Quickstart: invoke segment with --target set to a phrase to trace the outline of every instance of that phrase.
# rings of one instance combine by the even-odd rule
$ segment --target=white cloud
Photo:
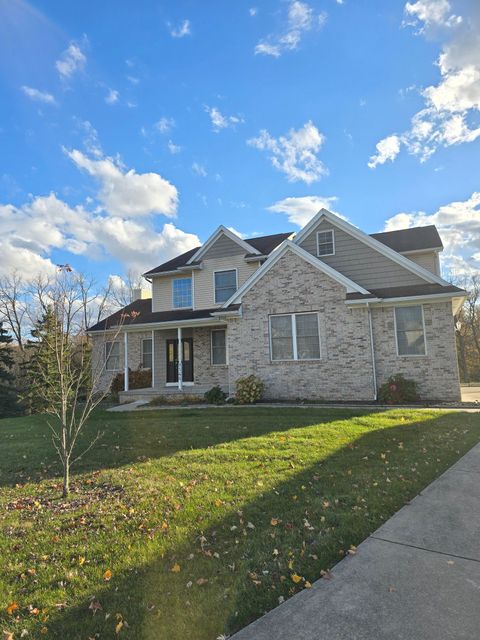
[[[239,231],[235,228],[231,226],[227,229],[239,237],[243,239],[244,239],[248,236],[246,234]]]
[[[442,206],[431,215],[424,212],[400,213],[388,219],[385,224],[385,230],[389,231],[397,229],[434,224],[438,228],[445,248],[441,260],[449,271],[458,275],[480,270],[480,192],[474,192],[466,201],[456,201]]]
[[[240,116],[227,116],[223,115],[217,107],[213,107],[205,106],[205,110],[210,117],[212,125],[213,131],[218,132],[223,129],[231,127],[235,127],[237,124],[244,123],[244,119]]]
[[[166,117],[162,117],[154,124],[154,128],[162,134],[169,133],[175,125],[175,119]]]
[[[462,18],[451,13],[451,6],[449,0],[419,0],[413,3],[407,2],[405,6],[405,11],[406,17],[405,24],[418,27],[418,33],[423,33],[427,30],[438,27],[450,27],[460,23]]]
[[[56,101],[53,95],[47,92],[44,92],[34,88],[24,85],[21,88],[24,94],[33,100],[47,104],[56,104]]]
[[[437,61],[440,77],[438,82],[425,88],[420,92],[424,100],[424,107],[412,117],[409,129],[403,133],[393,136],[407,152],[418,157],[422,163],[430,158],[439,148],[472,142],[480,137],[480,126],[476,126],[475,121],[480,113],[480,14],[478,10],[470,16],[457,17],[451,14],[450,4],[444,0],[425,0],[412,4],[408,2],[405,8],[407,14],[416,16],[417,21],[423,24],[420,34],[435,27],[444,27],[442,33],[449,34],[450,38],[443,46]]]
[[[78,71],[82,71],[85,67],[87,59],[77,42],[71,42],[68,48],[64,51],[59,59],[55,63],[56,68],[62,79],[69,79],[72,75]]]
[[[333,211],[334,204],[337,200],[337,197],[305,196],[301,197],[288,197],[275,203],[267,209],[272,212],[286,214],[289,222],[300,227],[305,226],[310,220],[314,216],[323,208]]]
[[[256,7],[251,7],[249,10],[249,15],[252,17],[256,16],[258,12],[258,8]]]
[[[0,275],[18,267],[27,279],[33,278],[40,273],[54,273],[55,267],[50,256],[53,250],[62,250],[75,255],[82,255],[93,259],[114,258],[124,265],[126,270],[141,272],[192,248],[200,244],[198,236],[184,232],[168,222],[159,232],[152,224],[153,219],[131,220],[116,216],[106,216],[97,212],[90,212],[83,206],[71,207],[52,193],[48,196],[39,196],[18,208],[11,205],[0,205],[0,250],[4,259],[0,264]]]
[[[109,89],[109,91],[106,97],[105,98],[105,102],[110,105],[114,104],[118,101],[119,97],[119,93],[118,91],[113,89]]]
[[[279,57],[283,52],[297,49],[304,34],[316,28],[321,28],[326,21],[326,13],[316,14],[313,8],[308,4],[299,0],[291,0],[288,7],[287,19],[285,28],[281,32],[269,35],[268,37],[258,43],[255,48],[255,54],[269,55],[275,57]]]
[[[167,147],[169,151],[172,155],[180,153],[181,149],[182,149],[181,146],[177,145],[171,140],[169,140],[167,144]]]
[[[368,166],[373,169],[379,164],[383,164],[387,161],[393,161],[400,151],[400,141],[399,137],[395,135],[390,135],[376,144],[377,153],[371,157]]]
[[[181,22],[176,28],[169,23],[167,23],[169,27],[170,31],[170,35],[175,38],[181,38],[191,34],[191,22],[187,19]]]
[[[206,170],[204,166],[197,162],[192,163],[192,169],[194,173],[198,175],[198,176],[205,177],[208,175]]]
[[[320,150],[325,138],[324,136],[310,120],[297,130],[291,129],[287,135],[273,138],[267,130],[261,130],[258,137],[247,140],[247,144],[256,148],[270,153],[270,159],[274,167],[285,174],[290,182],[302,181],[308,184],[319,180],[322,176],[327,174],[328,170],[316,155]]]
[[[175,217],[178,203],[178,193],[176,188],[158,174],[153,172],[138,174],[133,169],[125,170],[118,161],[110,157],[104,157],[100,159],[93,159],[75,149],[66,152],[78,168],[85,171],[100,183],[100,190],[98,194],[98,199],[110,215],[127,217],[144,216],[157,213],[170,217]]]

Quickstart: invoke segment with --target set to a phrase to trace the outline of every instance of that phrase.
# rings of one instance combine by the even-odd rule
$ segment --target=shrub
[[[389,380],[379,388],[378,397],[379,402],[386,404],[401,404],[411,402],[415,402],[419,400],[417,384],[414,380],[407,379],[401,374],[396,374],[387,379]]]
[[[148,404],[152,406],[185,406],[197,404],[202,404],[206,401],[200,396],[192,394],[175,394],[173,395],[162,395],[154,397]]]
[[[252,404],[258,402],[262,397],[264,392],[265,386],[264,382],[259,378],[253,374],[249,376],[237,379],[236,384],[236,392],[235,399],[238,404]]]
[[[150,369],[143,369],[139,367],[138,369],[134,370],[129,369],[129,389],[141,389],[151,387],[152,383],[152,374]],[[110,388],[110,393],[115,396],[118,396],[118,393],[124,390],[124,373],[119,371],[112,380]]]
[[[207,403],[210,404],[220,405],[225,403],[227,395],[223,391],[219,385],[213,387],[204,394],[204,398]]]

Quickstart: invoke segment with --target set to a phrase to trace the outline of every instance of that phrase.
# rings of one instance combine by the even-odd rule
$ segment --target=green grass
[[[480,439],[480,414],[406,410],[382,411],[270,408],[149,411],[122,414],[96,413],[89,426],[90,435],[103,430],[102,440],[74,470],[72,498],[66,502],[60,498],[59,468],[53,453],[46,421],[39,417],[0,421],[0,631],[12,631],[16,640],[26,628],[29,638],[89,639],[118,637],[132,639],[173,640],[214,640],[221,634],[230,634],[318,578]],[[6,608],[14,602],[19,608],[9,613]],[[107,582],[104,577],[106,571],[113,573]]]

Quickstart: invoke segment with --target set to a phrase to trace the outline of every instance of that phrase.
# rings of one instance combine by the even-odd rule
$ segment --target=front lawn
[[[105,431],[101,441],[74,470],[72,499],[65,502],[60,497],[61,486],[45,420],[38,417],[0,421],[0,631],[15,633],[13,637],[74,639],[111,638],[166,640],[215,640],[219,635],[232,633],[317,579],[418,492],[480,440],[480,414],[405,410],[383,411],[269,408],[256,407],[243,409],[145,411],[120,414],[98,412],[91,421],[89,432]]]

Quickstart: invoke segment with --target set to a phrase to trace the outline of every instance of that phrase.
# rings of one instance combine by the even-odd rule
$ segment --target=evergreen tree
[[[19,410],[17,392],[15,386],[15,377],[12,372],[14,362],[11,345],[13,339],[3,327],[3,323],[0,321],[0,418],[13,416],[18,414]]]

